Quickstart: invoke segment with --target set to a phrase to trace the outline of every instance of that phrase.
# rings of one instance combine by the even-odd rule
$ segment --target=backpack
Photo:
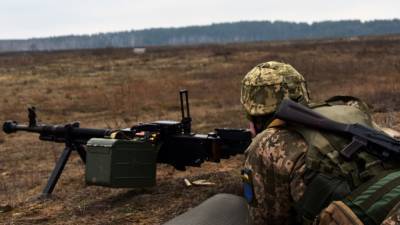
[[[295,205],[298,217],[298,221],[303,224],[312,224],[320,212],[331,203],[333,203],[325,211],[326,215],[342,215],[340,218],[346,218],[343,215],[353,215],[347,218],[360,218],[358,222],[369,224],[379,224],[387,213],[386,206],[390,207],[389,201],[395,201],[400,196],[400,192],[394,191],[390,196],[386,196],[385,201],[378,204],[374,210],[370,211],[366,208],[358,210],[361,199],[371,202],[377,198],[378,194],[376,189],[367,189],[369,193],[373,192],[370,196],[360,190],[367,186],[367,182],[376,182],[389,171],[394,168],[400,168],[390,163],[384,163],[378,158],[364,151],[358,152],[352,160],[347,161],[341,157],[339,153],[352,139],[326,132],[315,130],[307,127],[295,125],[290,125],[288,128],[296,131],[301,134],[308,144],[308,150],[306,156],[306,171],[304,179],[306,185],[306,189],[304,195]],[[375,128],[371,115],[366,104],[356,98],[348,96],[338,96],[332,98],[321,104],[311,104],[310,108],[330,119],[338,122],[351,124],[358,123],[371,128]],[[386,186],[381,182],[379,187],[391,191],[391,188]],[[370,218],[376,223],[367,223],[366,218]],[[349,199],[358,199],[355,203]],[[352,214],[347,212],[355,210]],[[377,216],[383,214],[383,216]]]
[[[352,224],[377,225],[381,223],[389,213],[400,202],[400,170],[396,170],[394,171],[385,171],[362,185],[352,192],[351,194],[341,201],[333,201],[328,207],[323,210],[317,219],[313,224],[326,225],[339,225]]]

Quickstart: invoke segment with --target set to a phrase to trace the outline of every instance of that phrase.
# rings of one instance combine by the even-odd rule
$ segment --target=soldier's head
[[[273,115],[279,105],[284,98],[289,98],[297,102],[305,104],[309,102],[309,96],[304,77],[296,70],[291,65],[273,61],[269,61],[258,65],[248,72],[242,80],[241,95],[241,102],[256,133],[262,132],[273,118]]]

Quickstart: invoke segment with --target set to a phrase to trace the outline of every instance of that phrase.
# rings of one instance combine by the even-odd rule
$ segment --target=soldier
[[[310,103],[309,95],[304,77],[290,65],[273,61],[260,64],[247,73],[242,82],[241,101],[248,116],[253,133],[257,135],[247,150],[243,173],[245,196],[250,205],[250,213],[255,224],[363,224],[380,224],[397,200],[396,194],[396,185],[400,180],[400,173],[390,173],[395,168],[399,167],[393,163],[384,163],[379,159],[365,152],[357,153],[353,160],[346,161],[341,158],[339,153],[348,143],[347,139],[333,134],[323,133],[319,131],[286,123],[273,118],[274,113],[282,100],[288,98],[305,105],[333,120],[344,123],[358,123],[372,128],[379,129],[372,120],[367,105],[354,97],[342,96],[334,97],[318,104]],[[352,210],[356,211],[353,219],[334,223],[335,219],[333,215],[345,215]],[[330,205],[318,218],[319,213],[332,202],[337,200],[343,200]],[[358,210],[360,206],[364,207],[366,213],[362,213]],[[368,184],[378,188],[370,190]],[[351,200],[344,200],[347,197],[355,197]],[[394,196],[388,199],[388,192]],[[342,214],[336,212],[345,208]],[[380,200],[377,206],[373,203]]]
[[[309,104],[309,96],[305,81],[302,75],[296,71],[293,67],[287,64],[276,62],[267,62],[258,65],[249,72],[244,78],[242,82],[241,101],[246,111],[252,132],[256,136],[246,152],[245,170],[252,174],[247,174],[251,178],[250,182],[253,186],[254,196],[250,196],[248,200],[251,204],[250,211],[255,224],[294,224],[293,203],[299,200],[303,194],[305,189],[303,178],[305,170],[305,155],[308,145],[301,135],[295,131],[281,128],[282,121],[277,120],[273,120],[273,115],[283,98],[287,97],[300,103],[305,104]]]

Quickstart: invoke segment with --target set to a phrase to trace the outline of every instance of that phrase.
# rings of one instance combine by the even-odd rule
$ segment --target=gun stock
[[[393,138],[381,132],[357,123],[353,124],[347,124],[338,122],[331,120],[320,114],[310,109],[305,106],[288,99],[284,99],[281,104],[275,115],[275,117],[290,123],[298,124],[315,129],[334,133],[341,136],[349,137],[353,140],[339,153],[346,159],[351,159],[355,153],[362,149],[363,149],[383,160],[387,160],[393,157],[399,158],[400,154],[400,141]]]

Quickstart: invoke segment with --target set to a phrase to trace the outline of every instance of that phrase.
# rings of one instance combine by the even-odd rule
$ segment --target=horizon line
[[[400,20],[400,16],[399,18],[375,19],[369,19],[365,20],[361,19],[344,19],[324,20],[314,21],[308,22],[302,21],[276,20],[239,20],[235,21],[215,22],[204,24],[197,24],[178,26],[161,26],[157,27],[157,26],[147,28],[133,29],[135,28],[123,30],[104,31],[89,33],[62,34],[58,35],[51,36],[36,36],[36,37],[4,39],[0,38],[0,41],[22,41],[39,39],[56,38],[72,36],[94,36],[104,34],[118,33],[129,32],[137,32],[155,29],[181,29],[195,27],[205,27],[215,25],[227,24],[231,23],[252,22],[269,22],[273,23],[280,22],[290,23],[303,24],[307,24],[310,26],[317,23],[330,22],[353,21],[360,21],[361,23],[365,23],[377,21],[387,21]]]

